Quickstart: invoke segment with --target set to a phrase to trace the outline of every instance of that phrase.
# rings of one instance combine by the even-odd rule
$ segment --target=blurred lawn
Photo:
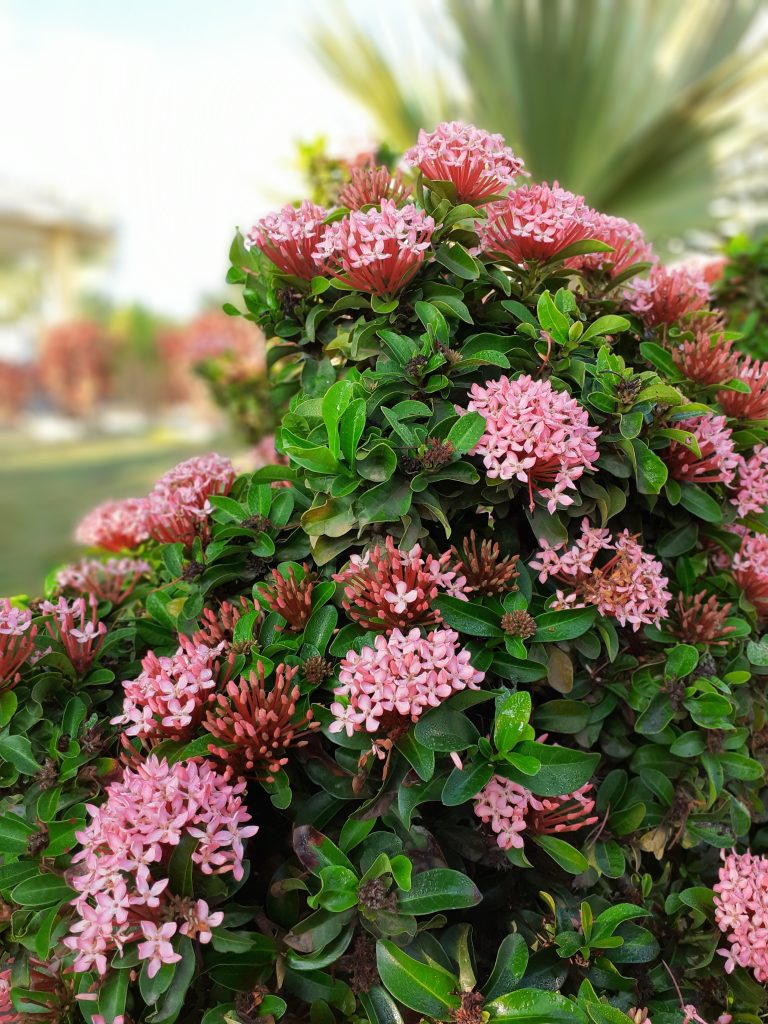
[[[28,442],[25,450],[20,443],[4,444],[0,463],[0,520],[3,524],[3,542],[0,560],[0,596],[19,594],[40,595],[45,577],[52,568],[76,555],[79,549],[72,539],[73,530],[81,516],[95,505],[107,499],[145,495],[161,473],[183,459],[212,450],[232,456],[234,443],[231,439],[183,444],[177,439],[131,438],[52,445]]]

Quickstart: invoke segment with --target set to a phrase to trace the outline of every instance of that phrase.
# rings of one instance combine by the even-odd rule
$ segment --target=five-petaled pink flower
[[[172,922],[167,922],[159,926],[151,921],[141,921],[140,925],[145,941],[138,944],[138,955],[140,960],[148,961],[147,972],[149,978],[153,978],[164,964],[172,964],[181,960],[181,955],[175,951],[170,941],[176,933],[177,925]]]
[[[555,391],[549,382],[523,375],[514,380],[504,376],[483,385],[472,384],[468,410],[479,412],[486,421],[485,432],[471,454],[482,456],[488,477],[505,481],[518,480],[527,484],[533,509],[535,491],[547,500],[547,509],[552,513],[558,508],[571,505],[574,499],[568,492],[575,489],[576,482],[598,459],[596,441],[600,434],[599,428],[590,425],[587,411],[566,392]]]
[[[431,133],[420,129],[417,145],[406,151],[404,161],[408,164],[419,168],[427,179],[451,182],[455,186],[457,202],[480,202],[512,185],[523,170],[523,163],[505,143],[503,137],[461,122],[442,122]]]

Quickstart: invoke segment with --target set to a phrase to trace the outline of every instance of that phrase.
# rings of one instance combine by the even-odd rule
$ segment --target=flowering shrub
[[[768,454],[768,366],[742,356],[697,271],[661,267],[636,226],[599,213],[557,185],[519,184],[523,166],[497,136],[452,123],[420,137],[403,176],[364,163],[341,192],[350,206],[326,211],[307,204],[267,217],[233,244],[230,282],[242,284],[246,315],[265,331],[273,384],[289,402],[266,465],[238,477],[226,459],[204,455],[166,472],[148,497],[100,506],[77,529],[88,550],[77,564],[52,572],[41,600],[0,603],[0,1020],[130,1024],[296,1022],[508,1024],[755,1024],[766,1013],[768,868],[764,778],[768,752]]]

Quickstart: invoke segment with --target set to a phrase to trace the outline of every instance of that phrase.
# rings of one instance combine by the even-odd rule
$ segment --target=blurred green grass
[[[43,581],[52,568],[78,554],[79,550],[72,537],[75,526],[83,514],[102,501],[146,494],[160,474],[183,459],[212,450],[232,456],[234,443],[230,437],[207,442],[183,443],[176,438],[150,437],[50,445],[26,441],[27,446],[2,444],[4,450],[0,459],[0,521],[3,525],[3,543],[0,558],[0,596],[23,594],[34,596],[42,593]]]

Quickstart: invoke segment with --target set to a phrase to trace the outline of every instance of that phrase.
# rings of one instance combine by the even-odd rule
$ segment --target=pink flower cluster
[[[640,227],[636,224],[625,219],[590,210],[588,217],[588,237],[611,246],[614,251],[593,253],[575,257],[566,262],[570,268],[592,271],[607,270],[611,277],[616,277],[638,262],[648,262],[654,259],[652,247],[646,240]]]
[[[135,548],[149,537],[146,520],[147,506],[146,499],[130,498],[118,501],[108,501],[91,510],[81,521],[75,531],[75,539],[80,543],[114,552]]]
[[[503,137],[461,122],[454,121],[439,123],[433,132],[420,131],[417,144],[404,154],[405,163],[419,168],[426,178],[436,181],[448,181],[455,185],[458,202],[480,202],[510,186],[523,171],[523,161],[506,145]]]
[[[330,705],[334,720],[329,727],[331,732],[341,732],[344,728],[349,736],[359,731],[375,732],[382,726],[386,728],[417,720],[425,708],[438,706],[455,692],[468,688],[477,689],[484,678],[484,673],[473,668],[468,651],[458,648],[458,634],[452,630],[438,629],[423,637],[416,627],[406,634],[395,628],[389,636],[377,635],[373,647],[364,645],[359,654],[350,650],[340,664],[339,686],[333,691],[338,699]]]
[[[762,534],[744,533],[739,551],[733,556],[732,565],[734,577],[748,599],[757,609],[762,619],[768,617],[768,536]]]
[[[487,209],[487,220],[478,223],[477,227],[482,251],[496,257],[505,257],[517,264],[548,260],[571,244],[591,237],[592,212],[581,197],[561,188],[556,183],[551,187],[546,184],[534,184],[516,189],[503,199],[490,204]]]
[[[184,461],[160,477],[147,500],[147,524],[150,535],[159,542],[191,544],[199,533],[205,533],[206,523],[211,507],[208,499],[213,495],[227,495],[232,486],[236,474],[230,460],[214,453]]]
[[[153,977],[162,964],[180,959],[170,943],[182,919],[180,932],[207,941],[211,927],[221,923],[222,914],[210,914],[204,900],[193,903],[168,892],[167,862],[172,851],[186,836],[198,840],[191,861],[205,874],[232,873],[237,880],[243,877],[244,841],[258,831],[243,804],[244,780],[232,781],[231,771],[218,772],[210,762],[173,764],[150,755],[135,771],[126,768],[121,779],[108,787],[103,805],[87,807],[92,819],[77,836],[81,848],[72,859],[76,867],[67,879],[78,894],[72,902],[79,916],[64,943],[77,954],[73,970],[107,972],[107,956],[138,940],[138,958],[149,963],[148,973]]]
[[[414,624],[433,625],[440,620],[439,612],[433,607],[434,598],[441,591],[466,601],[466,578],[449,569],[450,551],[437,558],[429,554],[423,555],[421,546],[417,544],[407,552],[397,548],[392,537],[387,537],[383,550],[378,544],[361,556],[352,554],[348,565],[342,572],[333,575],[333,579],[343,586],[343,606],[351,618],[370,629],[382,629],[405,628]]]
[[[32,624],[32,614],[30,610],[14,607],[8,599],[2,598],[0,602],[0,691],[11,688],[18,681],[20,669],[34,650],[34,640],[38,628]]]
[[[150,572],[150,566],[146,561],[126,558],[117,559],[112,558],[103,562],[96,559],[84,559],[59,571],[56,576],[57,586],[61,589],[68,589],[83,595],[93,594],[100,600],[120,603],[128,598],[143,575]]]
[[[534,490],[547,500],[547,508],[552,514],[559,507],[571,505],[574,499],[565,492],[575,488],[575,483],[598,459],[596,441],[601,432],[597,427],[590,426],[587,411],[565,392],[555,391],[550,383],[524,375],[514,380],[503,376],[484,385],[472,384],[468,410],[480,412],[486,422],[486,430],[472,454],[481,455],[489,478],[507,481],[517,479],[528,484],[531,508],[534,503]]]
[[[179,648],[172,657],[158,656],[150,650],[142,661],[142,671],[136,680],[123,681],[124,697],[122,714],[111,719],[110,723],[125,726],[125,736],[136,737],[153,742],[163,739],[186,739],[202,721],[219,678],[220,668],[219,658],[226,644],[210,647],[181,636]]]
[[[644,624],[658,625],[668,614],[667,607],[671,599],[661,563],[646,553],[626,529],[614,539],[608,530],[591,527],[586,517],[581,524],[582,534],[570,548],[563,540],[552,545],[543,538],[540,542],[540,551],[530,567],[539,572],[540,583],[552,578],[570,586],[569,594],[557,589],[553,608],[576,608],[594,605],[602,615],[613,617],[623,626],[630,624],[635,632]],[[596,566],[593,561],[600,552],[615,552],[603,566]]]
[[[343,218],[328,225],[315,251],[314,258],[322,272],[332,275],[354,289],[376,295],[391,295],[403,288],[417,272],[425,258],[435,226],[434,220],[410,202],[399,208],[393,200],[383,200],[379,207],[363,211],[353,211]]]
[[[693,417],[676,424],[679,428],[693,434],[701,454],[697,455],[683,442],[674,441],[663,455],[671,476],[678,481],[700,484],[722,483],[730,487],[740,464],[740,457],[735,453],[731,430],[727,426],[726,418],[708,413],[702,416]]]
[[[99,652],[107,632],[105,623],[98,621],[97,609],[98,603],[94,596],[76,598],[69,602],[61,596],[55,604],[49,601],[42,602],[41,610],[44,614],[46,628],[50,636],[61,643],[64,652],[79,676],[84,676],[89,671]]]
[[[719,871],[719,880],[714,886],[715,919],[721,931],[727,935],[730,947],[718,950],[726,958],[725,971],[730,974],[737,965],[752,970],[757,981],[761,983],[768,982],[768,859],[763,856],[722,852],[724,862]]]
[[[325,230],[324,222],[328,215],[328,210],[305,199],[298,208],[287,204],[278,212],[272,212],[257,222],[245,239],[246,250],[255,246],[284,273],[296,276],[308,281],[318,273],[313,254]]]
[[[659,265],[652,268],[647,279],[636,278],[626,296],[630,308],[648,328],[674,324],[685,316],[706,306],[709,299],[709,287],[701,270],[690,265],[672,268]]]
[[[522,849],[524,845],[523,833],[538,834],[553,834],[576,831],[597,822],[598,818],[591,813],[595,805],[593,799],[587,795],[593,789],[590,783],[569,794],[555,797],[537,797],[528,788],[496,774],[479,793],[474,802],[474,812],[484,823],[489,824],[496,835],[498,845],[502,850]]]
[[[739,516],[743,517],[751,513],[759,514],[768,509],[768,445],[755,447],[752,454],[748,459],[740,458],[737,495],[732,499],[732,504],[736,506]]]
[[[747,385],[749,389],[748,393],[725,389],[718,391],[717,398],[722,409],[729,416],[744,420],[753,420],[768,419],[768,362],[746,357],[738,362],[735,377]]]

